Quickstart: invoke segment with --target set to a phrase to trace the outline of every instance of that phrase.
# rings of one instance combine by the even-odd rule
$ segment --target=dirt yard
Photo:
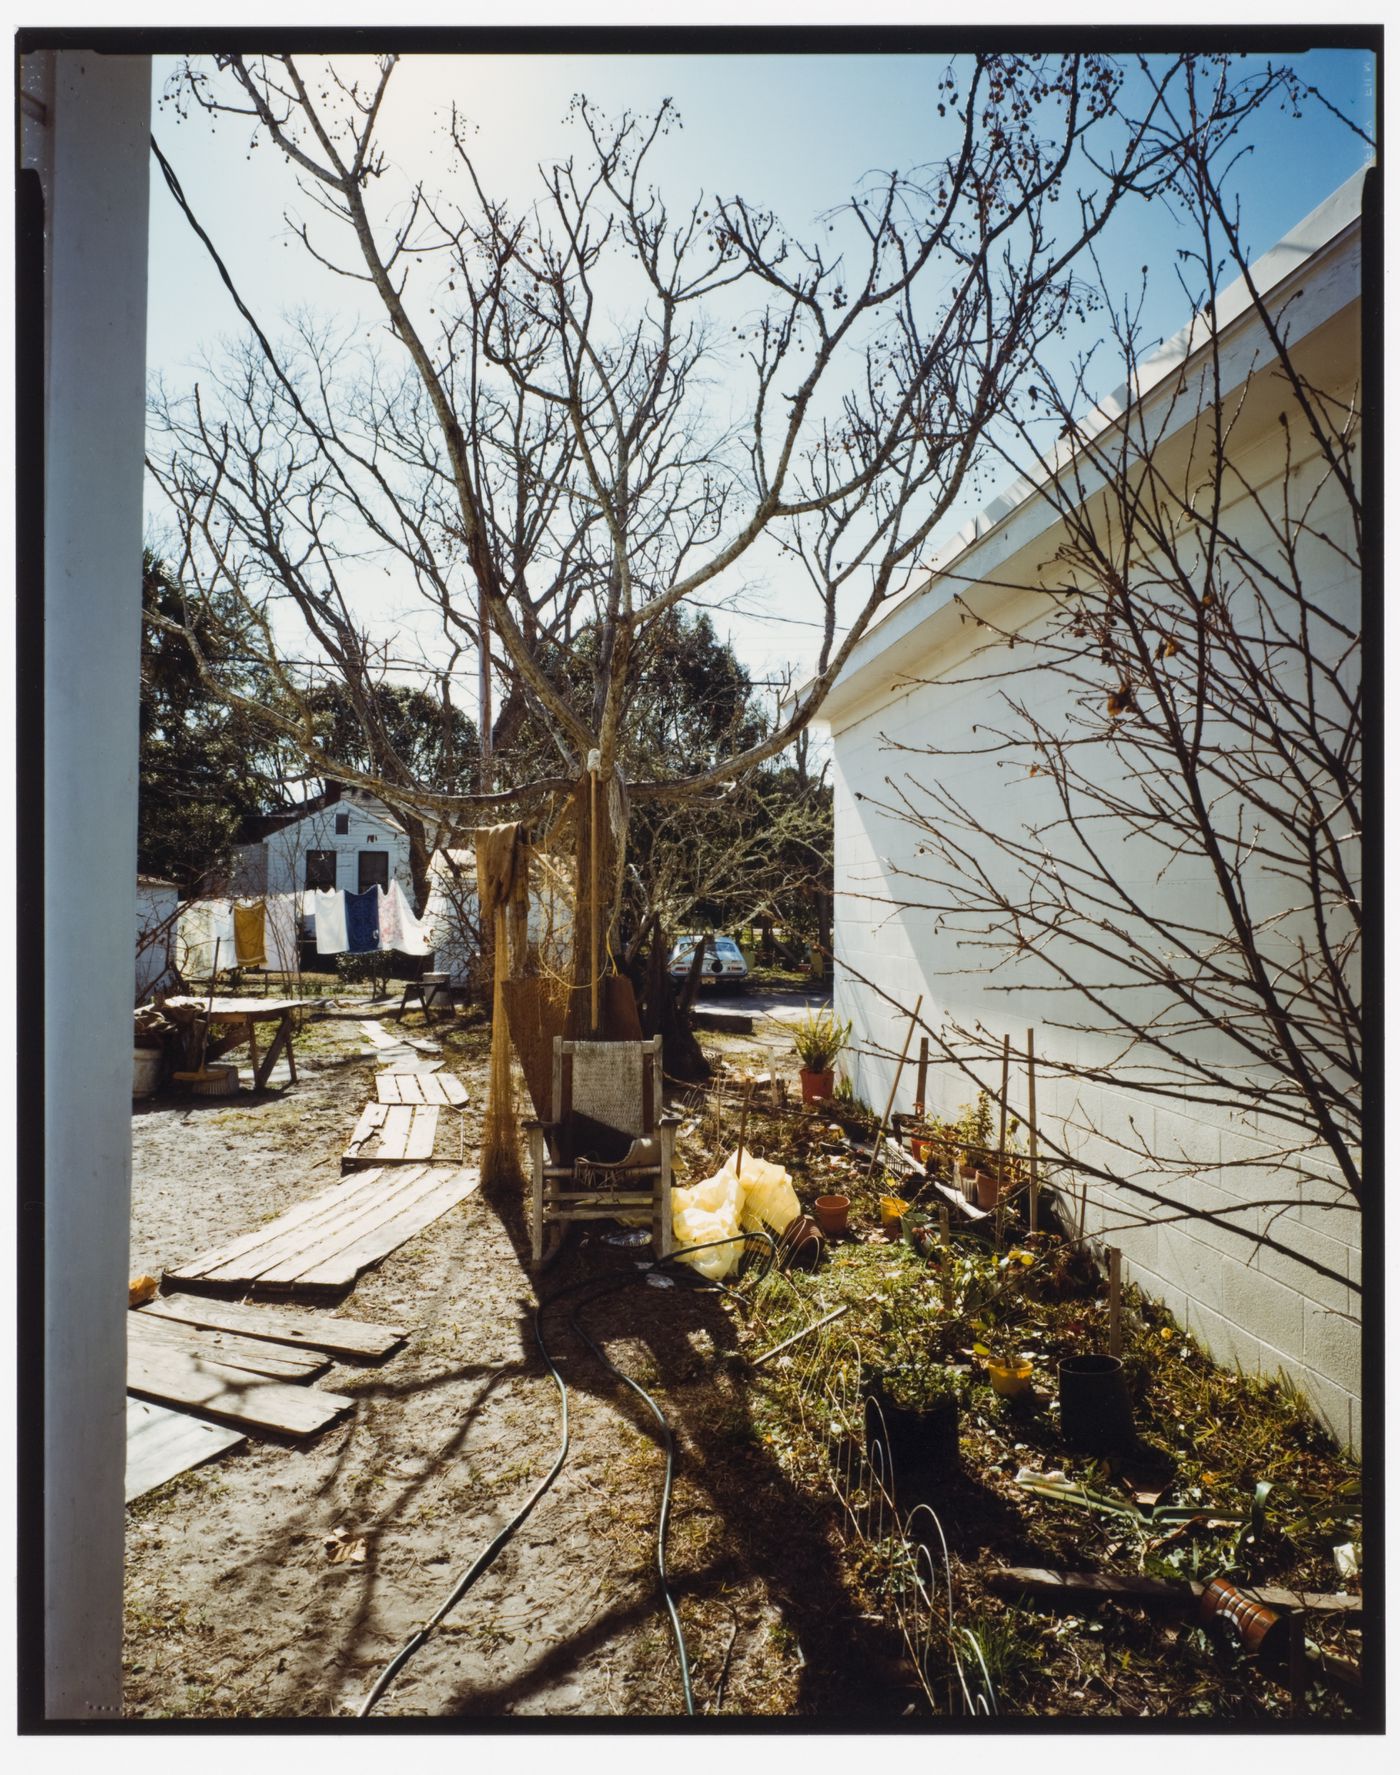
[[[1075,1454],[1048,1392],[998,1400],[978,1362],[978,1317],[950,1309],[948,1292],[1021,1276],[1002,1314],[1042,1376],[1101,1336],[1107,1285],[1087,1256],[1051,1232],[1031,1251],[966,1234],[940,1259],[882,1236],[866,1111],[769,1103],[766,1088],[748,1112],[749,1148],[787,1165],[804,1204],[832,1188],[850,1192],[853,1229],[811,1275],[775,1276],[743,1298],[646,1273],[636,1235],[593,1228],[542,1276],[544,1341],[569,1389],[568,1451],[559,1479],[376,1704],[377,1717],[676,1718],[686,1710],[679,1660],[657,1573],[657,1527],[666,1471],[665,1439],[648,1407],[585,1341],[653,1395],[675,1438],[667,1571],[688,1653],[694,1712],[869,1729],[964,1713],[945,1652],[972,1642],[999,1712],[1016,1715],[1255,1720],[1350,1719],[1362,1645],[1358,1618],[1307,1604],[1305,1652],[1334,1659],[1324,1682],[1245,1654],[1220,1625],[1120,1596],[1055,1605],[999,1587],[992,1568],[1012,1566],[1183,1584],[1215,1574],[1315,1594],[1339,1589],[1338,1550],[1361,1557],[1360,1470],[1336,1451],[1286,1384],[1221,1369],[1161,1309],[1129,1292],[1123,1326],[1140,1444],[1126,1465]],[[561,1452],[560,1394],[538,1347],[521,1189],[476,1192],[365,1275],[334,1311],[406,1328],[407,1346],[376,1365],[339,1364],[314,1385],[355,1399],[351,1417],[301,1444],[257,1439],[137,1500],[129,1511],[126,1710],[135,1718],[346,1717],[540,1484]],[[298,1041],[299,1085],[237,1100],[158,1101],[134,1114],[133,1272],[159,1273],[272,1218],[331,1183],[377,1066],[356,1011],[310,1023]],[[908,1315],[961,1396],[960,1455],[936,1496],[953,1613],[920,1685],[897,1623],[911,1590],[898,1542],[870,1518],[854,1537],[832,1486],[848,1425],[802,1378],[876,1365]],[[683,1095],[677,1179],[696,1182],[736,1143],[739,1070],[792,1076],[791,1034],[763,1015],[752,1037],[705,1033],[705,1051],[732,1079],[727,1093]],[[470,1094],[465,1111],[440,1114],[436,1162],[475,1158],[484,1108],[487,1034],[479,1020],[425,1028],[414,1012],[405,1029],[435,1038]],[[839,1306],[833,1344],[753,1368],[749,1358]],[[1139,1519],[1126,1502],[1144,1454],[1159,1468],[1170,1518]],[[1078,1509],[1026,1489],[1022,1474],[1066,1474],[1089,1490]]]
[[[457,1579],[547,1473],[560,1445],[559,1395],[538,1353],[522,1204],[476,1193],[365,1276],[335,1311],[409,1329],[408,1346],[376,1366],[335,1365],[316,1385],[355,1398],[354,1415],[306,1444],[248,1443],[137,1500],[129,1510],[125,1704],[130,1717],[230,1718],[353,1715],[394,1651],[441,1606]],[[630,1286],[584,1309],[585,1329],[661,1402],[677,1437],[677,1469],[668,1546],[669,1572],[690,1652],[695,1712],[891,1718],[909,1708],[913,1691],[884,1629],[862,1619],[840,1576],[833,1510],[794,1489],[757,1431],[734,1353],[741,1322],[716,1295],[684,1287]],[[377,1716],[665,1716],[684,1710],[675,1646],[657,1588],[655,1535],[665,1461],[651,1414],[590,1353],[568,1320],[582,1291],[545,1316],[546,1341],[570,1387],[569,1456],[560,1477],[515,1537],[388,1690]],[[285,1092],[192,1103],[163,1098],[134,1114],[132,1273],[160,1271],[271,1218],[330,1183],[360,1107],[373,1092],[374,1062],[355,1018],[312,1023],[297,1042],[301,1082]],[[481,1028],[443,1035],[446,1060],[470,1091],[466,1111],[441,1114],[436,1161],[474,1157],[484,1101],[486,1042]],[[596,1233],[545,1274],[545,1295],[587,1276],[637,1276],[636,1250]],[[336,1533],[365,1543],[363,1563],[331,1560]],[[748,1051],[788,1047],[770,1028]]]

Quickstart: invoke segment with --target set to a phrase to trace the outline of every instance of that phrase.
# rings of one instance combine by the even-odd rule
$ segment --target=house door
[[[363,850],[358,853],[358,880],[360,893],[376,885],[387,891],[389,883],[388,856],[387,851]]]

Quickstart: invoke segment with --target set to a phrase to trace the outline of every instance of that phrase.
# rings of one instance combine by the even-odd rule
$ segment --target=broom
[[[208,1005],[201,1029],[198,1065],[194,1071],[176,1071],[171,1075],[175,1081],[189,1083],[198,1094],[216,1095],[229,1093],[236,1086],[237,1068],[222,1066],[208,1070],[205,1063],[221,940],[216,938],[210,980]]]

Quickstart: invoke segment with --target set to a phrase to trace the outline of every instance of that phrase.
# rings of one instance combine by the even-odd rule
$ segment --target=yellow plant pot
[[[909,1207],[909,1203],[896,1195],[882,1195],[880,1202],[880,1213],[882,1229],[888,1238],[899,1238],[901,1231],[902,1217]]]
[[[1033,1364],[1029,1359],[1017,1359],[1007,1362],[992,1357],[987,1363],[988,1375],[993,1391],[1001,1397],[1010,1398],[1018,1397],[1030,1389]]]

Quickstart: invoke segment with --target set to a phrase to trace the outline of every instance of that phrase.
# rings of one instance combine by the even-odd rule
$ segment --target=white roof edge
[[[1003,525],[1037,493],[1041,482],[1023,474],[999,493],[931,556],[924,579],[885,612],[859,641],[813,720],[819,731],[839,701],[838,692],[859,671],[873,663],[904,634],[880,633],[900,615],[924,600],[937,579],[952,562]],[[1364,182],[1371,165],[1361,167],[1248,268],[1260,296],[1270,293],[1348,230],[1359,225]],[[1093,410],[1083,430],[1086,441],[1099,433],[1178,368],[1202,342],[1203,315],[1199,313],[1143,359],[1139,369],[1136,397],[1125,382]],[[1217,332],[1222,332],[1253,306],[1243,273],[1228,285],[1217,302]],[[1058,472],[1076,453],[1077,447],[1068,439],[1051,471]],[[806,686],[790,693],[794,703]],[[1047,507],[1047,523],[1054,515]]]

